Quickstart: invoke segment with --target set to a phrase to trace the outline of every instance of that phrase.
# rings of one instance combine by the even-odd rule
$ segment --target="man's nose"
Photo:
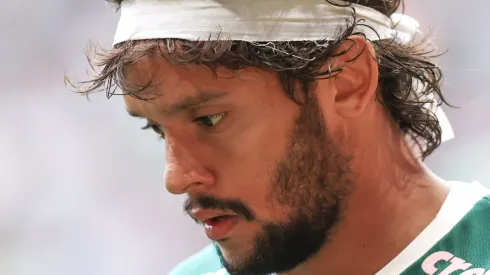
[[[181,194],[189,192],[195,189],[197,189],[214,184],[215,180],[213,174],[202,164],[202,157],[197,150],[193,150],[192,146],[188,146],[167,140],[165,148],[166,164],[164,178],[166,189],[173,194]]]

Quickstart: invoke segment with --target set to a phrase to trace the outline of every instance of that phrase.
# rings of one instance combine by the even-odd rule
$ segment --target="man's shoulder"
[[[200,275],[209,273],[213,274],[223,268],[214,247],[211,245],[209,245],[192,256],[188,258],[182,262],[176,267],[171,271],[170,275]]]

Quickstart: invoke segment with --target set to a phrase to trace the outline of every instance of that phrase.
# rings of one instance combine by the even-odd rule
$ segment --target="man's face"
[[[129,69],[127,77],[132,83],[143,84],[151,78],[156,98],[148,102],[125,95],[126,106],[130,112],[146,118],[165,135],[166,172],[165,178],[167,190],[175,194],[188,194],[185,211],[205,225],[208,236],[215,241],[216,247],[224,265],[231,274],[263,274],[288,271],[316,254],[323,245],[332,228],[340,218],[341,198],[349,192],[350,187],[348,162],[330,136],[322,110],[315,98],[309,99],[305,105],[299,106],[287,97],[274,74],[252,69],[234,72],[219,69],[217,78],[206,68],[194,66],[172,66],[162,60],[145,60]]]

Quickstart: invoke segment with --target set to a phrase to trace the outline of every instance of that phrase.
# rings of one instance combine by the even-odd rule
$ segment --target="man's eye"
[[[205,116],[199,117],[194,120],[196,123],[205,127],[210,128],[214,127],[224,118],[225,114],[226,113],[220,113],[215,115]]]
[[[163,139],[165,139],[165,135],[164,134],[161,130],[159,126],[150,122],[146,122],[148,123],[143,127],[141,128],[144,130],[151,129],[156,133]]]
[[[202,126],[209,128],[215,127],[224,117],[226,113],[221,113],[213,115],[199,117],[195,119],[194,118],[194,122]],[[144,130],[151,129],[156,133],[163,139],[165,139],[165,133],[161,130],[160,126],[154,123],[148,121],[146,125],[141,128]]]

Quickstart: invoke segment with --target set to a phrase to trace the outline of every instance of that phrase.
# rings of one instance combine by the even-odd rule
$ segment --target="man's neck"
[[[398,169],[388,166],[381,169],[371,170],[368,177],[359,178],[356,182],[354,189],[345,203],[341,221],[330,235],[327,242],[317,255],[291,272],[280,275],[320,275],[329,274],[333,275],[342,274],[371,275],[380,270],[394,258],[419,235],[436,216],[449,192],[449,188],[441,181],[419,164],[420,172],[413,173],[413,167],[406,167]]]

